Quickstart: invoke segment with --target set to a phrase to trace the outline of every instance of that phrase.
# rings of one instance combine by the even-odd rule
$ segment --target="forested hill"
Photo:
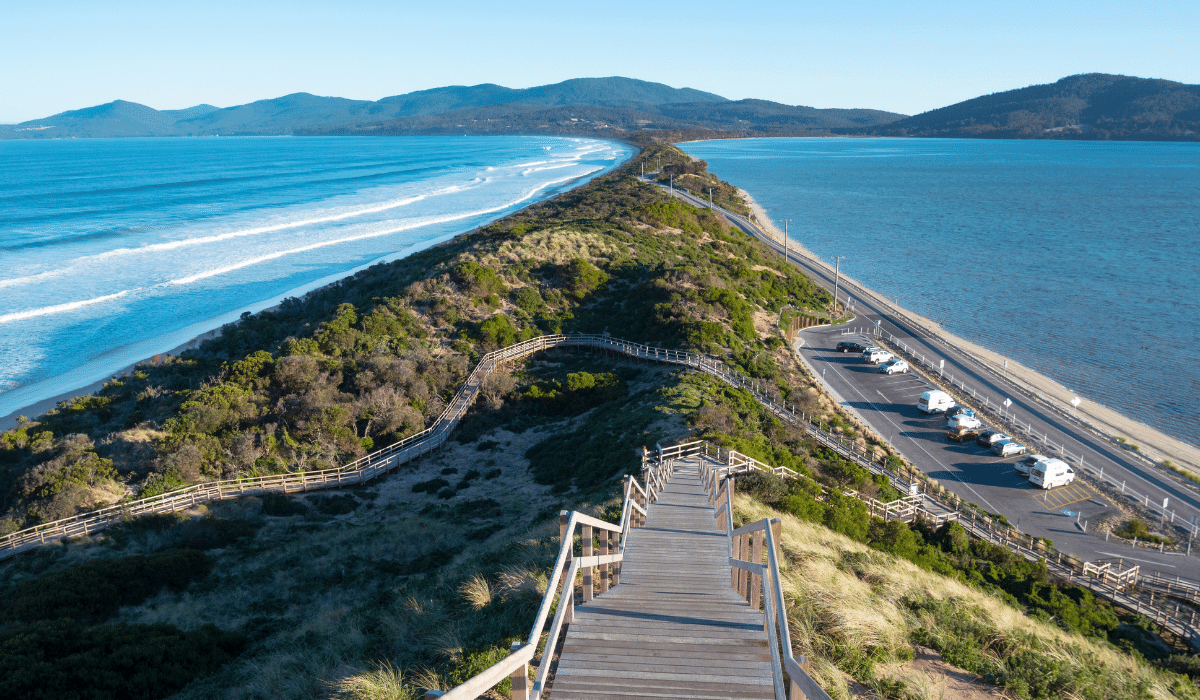
[[[514,89],[492,84],[442,87],[368,101],[298,93],[221,109],[208,105],[164,111],[122,100],[12,125],[0,125],[0,139],[125,137],[132,136],[198,136],[324,134],[550,133],[557,134],[611,135],[635,131],[701,129],[784,135],[880,125],[904,116],[877,110],[818,109],[756,100],[732,101],[709,92],[620,77],[574,79],[551,85]]]
[[[1086,74],[1067,77],[1056,82],[986,95],[879,126],[841,132],[883,136],[1129,140],[1200,140],[1200,85],[1191,85],[1165,80],[1103,74]]]

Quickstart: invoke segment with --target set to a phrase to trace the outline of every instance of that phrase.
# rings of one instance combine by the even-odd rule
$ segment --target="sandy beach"
[[[841,278],[854,284],[869,295],[873,303],[935,336],[1003,376],[1024,391],[1067,415],[1073,415],[1094,431],[1113,441],[1120,437],[1139,448],[1138,453],[1157,463],[1167,460],[1200,476],[1200,450],[1139,422],[1081,396],[1078,408],[1074,410],[1070,403],[1077,395],[1056,381],[1011,359],[945,331],[940,325],[892,302],[857,280],[842,273]],[[777,241],[783,241],[783,232],[773,225],[769,216],[748,192],[738,190],[750,207],[756,223]],[[791,238],[788,244],[789,250],[833,272],[833,267]]]

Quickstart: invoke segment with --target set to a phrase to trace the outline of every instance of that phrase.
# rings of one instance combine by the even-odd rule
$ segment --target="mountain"
[[[8,128],[12,138],[47,137],[53,138],[68,137],[82,138],[155,135],[177,135],[176,123],[183,119],[192,118],[216,111],[216,107],[209,105],[200,105],[186,109],[161,111],[136,103],[120,100],[88,108],[64,112],[47,118],[24,122]]]
[[[965,137],[988,138],[1046,138],[1144,140],[1200,140],[1200,86],[1163,80],[1104,74],[1086,74],[1066,77],[1056,82],[986,95],[880,126],[842,132],[887,136]]]
[[[591,133],[610,128],[610,133],[647,128],[744,130],[749,127],[765,134],[880,125],[904,116],[872,110],[819,110],[755,100],[734,101],[703,91],[620,77],[574,79],[551,85],[516,90],[493,84],[442,87],[368,101],[299,93],[222,109],[204,105],[184,110],[161,111],[123,100],[0,128],[0,138],[78,138],[140,136],[182,136],[341,133],[436,133],[469,131],[475,133]]]

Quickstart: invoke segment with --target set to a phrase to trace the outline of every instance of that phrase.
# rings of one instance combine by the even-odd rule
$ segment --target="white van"
[[[1062,460],[1054,458],[1050,458],[1033,465],[1030,471],[1030,483],[1045,489],[1050,489],[1060,486],[1068,485],[1073,482],[1075,475],[1074,471]]]
[[[873,364],[879,364],[894,359],[894,355],[888,351],[878,348],[870,348],[862,354],[862,358],[866,361]]]
[[[955,401],[948,393],[938,390],[932,390],[923,393],[917,402],[917,407],[924,412],[931,414],[945,411],[955,405]]]

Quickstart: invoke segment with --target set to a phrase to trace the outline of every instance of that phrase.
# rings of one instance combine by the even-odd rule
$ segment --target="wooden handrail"
[[[599,566],[618,565],[623,561],[627,534],[632,525],[632,515],[635,510],[644,514],[645,510],[634,500],[638,492],[646,493],[633,476],[626,476],[621,524],[614,524],[574,511],[560,511],[560,522],[565,519],[561,529],[561,544],[550,579],[529,634],[524,644],[518,646],[505,658],[441,696],[445,700],[473,700],[508,677],[513,680],[512,699],[537,700],[543,696],[550,666],[563,625],[570,622],[573,614],[574,579],[581,571],[585,571],[585,581],[592,581],[591,570]],[[590,555],[592,527],[620,535],[616,553]],[[532,661],[556,598],[558,602],[532,688],[528,687],[528,666]],[[581,528],[585,538],[583,556],[574,556],[574,540],[576,527]],[[600,579],[602,590],[609,580],[603,575]]]
[[[290,492],[332,488],[368,481],[393,468],[439,448],[476,398],[483,380],[500,364],[540,351],[562,346],[600,347],[636,357],[691,367],[712,375],[734,386],[747,389],[774,414],[798,423],[794,405],[778,404],[758,390],[757,383],[724,365],[720,360],[691,352],[663,349],[596,334],[558,334],[532,338],[489,353],[481,358],[458,391],[431,426],[398,442],[337,468],[283,475],[244,477],[193,485],[161,494],[42,524],[0,537],[0,560],[42,544],[78,535],[92,534],[132,516],[153,513],[170,512],[209,501],[268,492]],[[804,424],[815,435],[822,432],[805,419]],[[780,467],[774,473],[796,475],[792,470]]]

